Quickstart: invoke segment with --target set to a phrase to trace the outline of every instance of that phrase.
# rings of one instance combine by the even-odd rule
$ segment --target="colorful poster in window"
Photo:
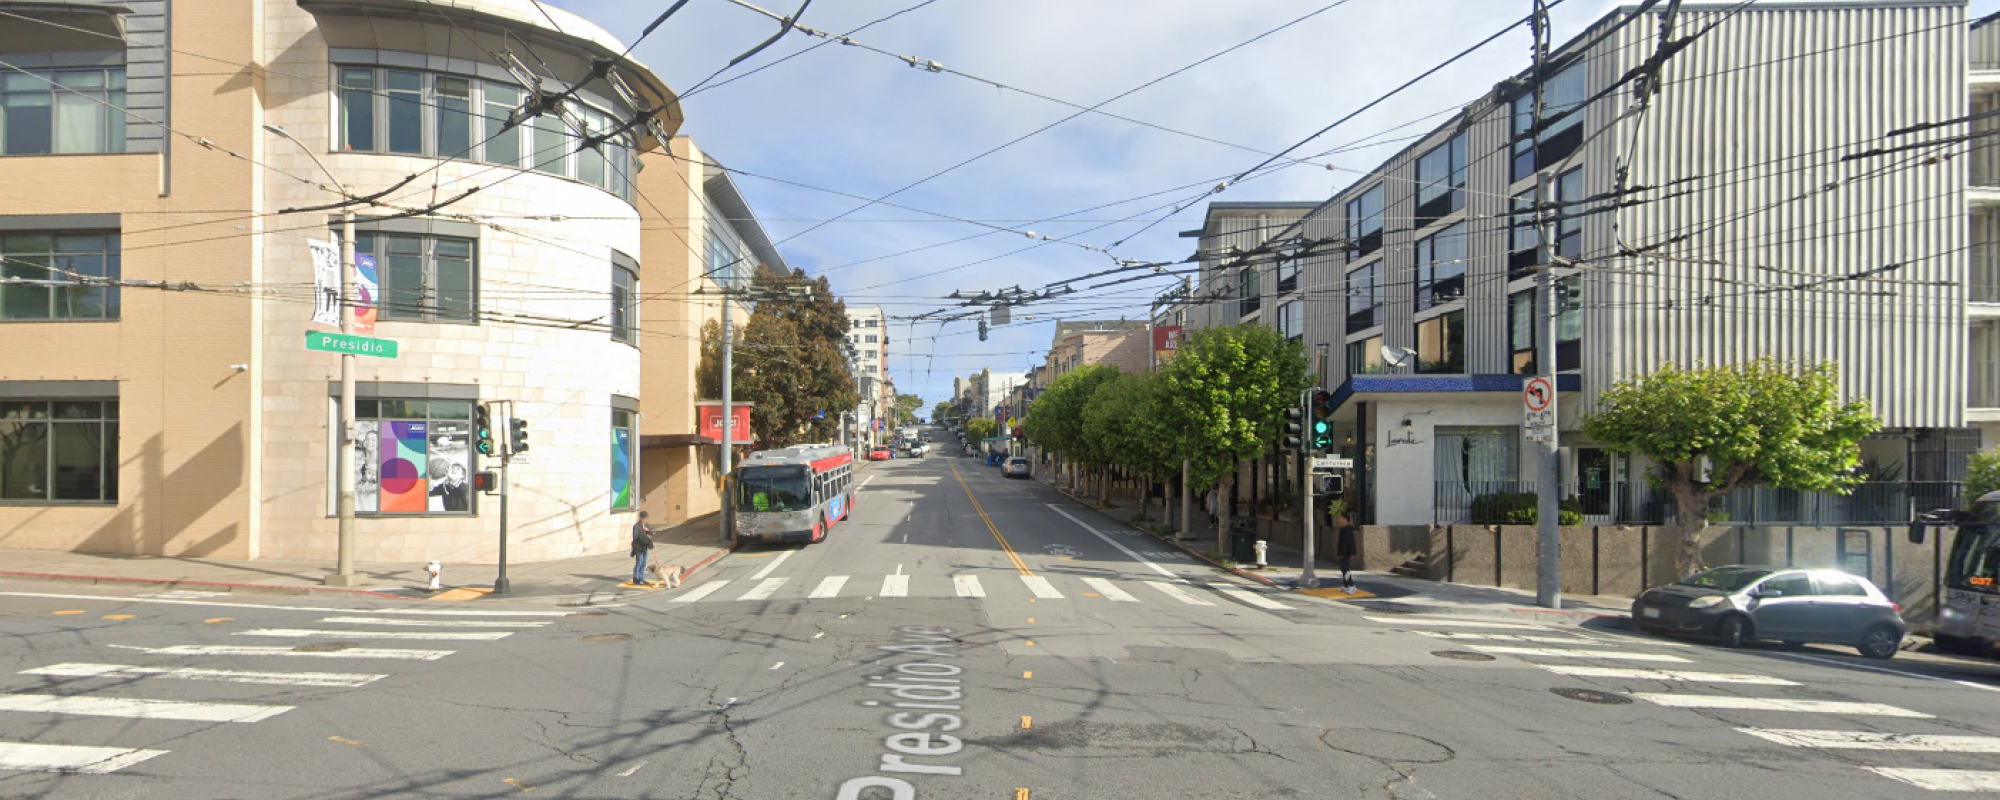
[[[356,254],[357,284],[355,290],[354,329],[356,333],[366,334],[374,331],[377,317],[376,299],[378,292],[377,266],[375,256],[366,254]]]
[[[380,514],[423,513],[427,507],[427,482],[426,478],[428,438],[426,422],[382,421],[381,426]]]
[[[626,428],[613,427],[612,434],[611,484],[612,508],[617,509],[631,508],[634,504],[631,482],[633,459],[631,449],[632,440],[631,431]]]
[[[356,489],[356,513],[375,513],[379,510],[381,461],[378,422],[369,420],[357,422],[357,438],[355,458],[355,468],[357,472]]]
[[[432,422],[430,428],[426,473],[430,478],[428,490],[428,510],[432,512],[471,512],[471,476],[470,424],[465,422]]]

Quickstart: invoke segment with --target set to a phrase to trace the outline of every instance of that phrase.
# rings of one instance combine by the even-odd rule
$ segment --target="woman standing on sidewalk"
[[[1351,593],[1355,587],[1351,574],[1351,564],[1353,558],[1358,552],[1356,529],[1345,513],[1335,514],[1334,523],[1337,534],[1335,554],[1341,573],[1343,588]]]
[[[635,585],[647,585],[646,569],[649,555],[654,546],[648,521],[649,513],[643,510],[638,513],[638,517],[632,529],[631,555],[636,558],[631,583]]]

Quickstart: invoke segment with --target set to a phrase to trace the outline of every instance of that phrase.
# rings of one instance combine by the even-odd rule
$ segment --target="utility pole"
[[[731,495],[733,488],[731,481],[733,434],[732,392],[733,386],[733,332],[732,321],[733,287],[725,285],[722,296],[721,323],[723,343],[721,374],[721,429],[722,439],[719,450],[719,466],[723,489],[720,506],[720,540],[730,541],[733,532]]]
[[[1295,452],[1295,474],[1303,475],[1302,508],[1303,531],[1302,548],[1303,565],[1298,587],[1304,589],[1319,589],[1319,582],[1315,572],[1316,551],[1315,532],[1315,497],[1317,486],[1317,476],[1310,466],[1309,454],[1318,452],[1311,445],[1314,438],[1307,427],[1308,434],[1302,438],[1301,445]],[[1300,404],[1302,421],[1310,425],[1314,415],[1312,400],[1317,393],[1317,388],[1303,391]]]
[[[1556,397],[1558,313],[1555,276],[1557,228],[1550,204],[1550,193],[1557,174],[1544,162],[1541,148],[1543,123],[1546,113],[1546,80],[1548,76],[1549,25],[1546,0],[1533,0],[1534,68],[1533,120],[1535,164],[1538,171],[1535,193],[1535,214],[1539,238],[1536,294],[1541,305],[1542,316],[1536,320],[1537,344],[1536,352],[1537,374],[1547,379],[1549,387],[1547,413],[1551,422],[1542,441],[1542,457],[1538,484],[1537,567],[1537,605],[1550,609],[1561,608],[1561,596],[1558,465],[1559,447],[1557,428],[1558,410]]]
[[[498,472],[499,520],[498,566],[492,593],[496,595],[507,594],[512,588],[507,574],[508,556],[507,546],[509,535],[508,508],[508,497],[510,493],[511,463],[514,456],[511,432],[514,427],[514,407],[512,401],[495,401],[490,405],[505,408],[504,413],[499,415],[489,415],[489,420],[497,417],[505,422],[504,430],[510,431],[509,437],[500,440],[501,463]]]
[[[338,461],[339,489],[337,504],[337,561],[335,573],[323,579],[325,585],[343,587],[357,586],[362,582],[354,569],[354,554],[356,546],[356,463],[357,430],[355,353],[343,351],[340,355],[340,418],[342,447]],[[350,205],[342,209],[340,332],[344,335],[353,336],[355,315],[355,291],[358,281],[356,262],[354,213]]]

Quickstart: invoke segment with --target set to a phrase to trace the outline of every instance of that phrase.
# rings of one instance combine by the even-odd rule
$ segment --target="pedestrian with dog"
[[[631,554],[635,561],[631,583],[635,585],[648,585],[646,574],[648,560],[654,545],[651,528],[648,522],[649,513],[643,510],[638,513],[638,517],[632,529]]]

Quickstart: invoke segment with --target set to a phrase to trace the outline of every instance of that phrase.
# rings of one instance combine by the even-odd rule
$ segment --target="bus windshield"
[[[1955,589],[1990,592],[1996,592],[1996,579],[2000,579],[2000,524],[1974,524],[1960,527],[1947,567],[1946,586]]]
[[[808,472],[800,467],[766,469],[750,468],[742,470],[738,483],[737,508],[738,512],[795,512],[809,510],[813,504]]]

